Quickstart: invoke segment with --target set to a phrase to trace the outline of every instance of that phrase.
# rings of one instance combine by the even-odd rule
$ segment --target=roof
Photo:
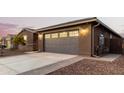
[[[17,34],[7,34],[7,36],[15,36]]]
[[[22,31],[28,31],[34,33],[38,32],[37,31],[36,29],[27,28],[23,28]]]
[[[37,28],[37,32],[45,31],[59,28],[64,27],[72,26],[81,24],[85,23],[98,22],[99,23],[108,29],[113,33],[122,38],[122,36],[120,35],[111,28],[105,24],[96,17],[90,17],[92,18],[87,18],[73,21],[68,22],[59,24],[57,25],[50,26],[38,29]]]
[[[100,23],[100,24],[108,29],[113,33],[122,38],[122,36],[120,35],[111,28],[105,24],[96,17],[90,17],[92,18],[87,18],[73,21],[68,22],[59,24],[57,25],[50,26],[38,29],[25,28],[23,29],[22,30],[18,35],[23,31],[28,31],[33,33],[46,31],[49,30],[60,28],[65,27],[71,26],[78,25],[85,23],[89,23],[94,22]]]
[[[96,21],[98,19],[95,17],[91,17],[93,18],[88,18],[77,20],[64,23],[63,23],[56,25],[46,27],[38,29],[36,30],[38,31],[42,31],[54,29],[62,27],[66,27],[80,24],[91,22]]]
[[[32,33],[36,33],[38,31],[35,29],[27,28],[23,28],[17,35],[17,36],[24,31],[28,31]]]
[[[111,28],[98,19],[97,18],[97,22],[98,22],[102,25],[108,29],[113,33],[117,35],[122,38],[123,38],[123,37]]]

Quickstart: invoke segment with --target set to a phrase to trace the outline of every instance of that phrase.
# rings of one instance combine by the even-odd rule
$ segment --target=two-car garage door
[[[78,39],[79,33],[79,32],[77,29],[76,31],[62,32],[57,33],[53,33],[45,34],[45,51],[48,52],[62,53],[73,54],[78,54],[79,52],[79,43],[78,45],[79,41]]]

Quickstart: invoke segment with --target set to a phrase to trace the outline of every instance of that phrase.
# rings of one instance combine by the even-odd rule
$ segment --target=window
[[[24,35],[23,38],[26,42],[27,40],[27,35]]]
[[[70,37],[79,36],[79,31],[70,31],[69,34]]]
[[[67,32],[61,32],[60,35],[60,37],[67,37]]]
[[[104,39],[105,39],[103,34],[100,34],[99,39],[99,46],[103,46],[104,44]]]
[[[50,35],[52,35],[52,38],[58,38],[58,33],[55,33]]]
[[[6,39],[7,41],[11,40],[11,38],[7,37]]]
[[[45,37],[46,38],[50,38],[50,34],[46,34]]]
[[[110,35],[110,39],[114,38],[113,37],[111,33]]]

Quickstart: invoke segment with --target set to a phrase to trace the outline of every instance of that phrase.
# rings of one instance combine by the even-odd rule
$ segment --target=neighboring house
[[[0,46],[2,43],[2,37],[0,35]]]
[[[25,45],[23,46],[24,45],[19,45],[19,49],[21,50],[28,51],[33,51],[38,50],[37,47],[38,49],[37,45],[38,47],[37,43],[38,45],[37,41],[38,43],[38,36],[36,32],[36,30],[28,28],[26,28],[22,29],[22,31],[16,36],[20,36],[23,37],[25,41]]]
[[[0,45],[5,45],[6,47],[6,37],[0,37]]]
[[[1,35],[0,40],[0,45],[5,45],[6,47],[6,49],[10,49],[14,48],[14,45],[13,40],[15,35],[11,34],[6,35],[8,36],[4,36],[2,37]]]
[[[39,29],[37,29],[38,37],[38,50],[45,52],[61,53],[72,54],[82,55],[95,56],[100,56],[109,53],[122,53],[122,38],[119,34],[114,31],[109,27],[95,17],[91,18],[90,18],[73,21],[56,25],[43,28]],[[35,40],[37,41],[36,38]]]
[[[13,49],[15,47],[14,44],[13,40],[16,35],[12,34],[8,34],[6,37],[6,42],[5,40],[6,43],[5,44],[7,49]]]
[[[26,41],[26,45],[24,46],[20,46],[19,50],[20,49],[28,51],[37,50],[38,50],[42,52],[49,52],[58,53],[73,54],[80,55],[97,56],[101,56],[110,53],[117,53],[121,54],[122,52],[122,42],[123,40],[121,36],[95,17],[91,18],[90,18],[73,21],[56,25],[43,28],[35,30],[33,29],[26,28],[21,31],[18,35],[19,36],[23,36],[24,40]]]

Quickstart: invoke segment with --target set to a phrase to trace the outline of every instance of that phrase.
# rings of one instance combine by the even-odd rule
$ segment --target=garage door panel
[[[45,51],[48,52],[62,53],[73,54],[78,54],[79,53],[79,49],[78,51],[79,47],[78,44],[79,46],[78,42],[78,40],[79,42],[78,37],[67,37],[65,38],[55,38],[45,39]]]

